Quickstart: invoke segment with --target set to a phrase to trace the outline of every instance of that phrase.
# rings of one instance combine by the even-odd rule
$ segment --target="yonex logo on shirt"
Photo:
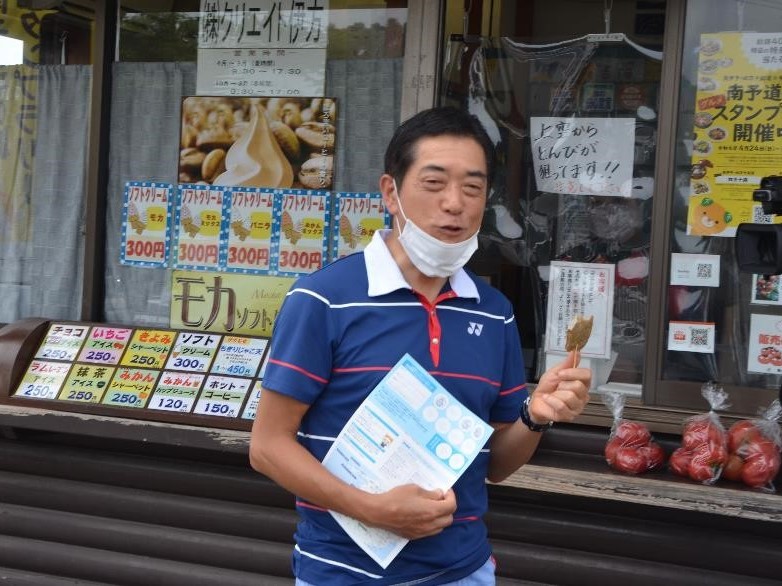
[[[469,325],[467,330],[469,334],[472,334],[480,337],[483,326],[483,324],[481,324],[473,322],[469,322]]]

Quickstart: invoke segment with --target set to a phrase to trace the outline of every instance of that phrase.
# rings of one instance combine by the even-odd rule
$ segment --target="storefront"
[[[24,572],[108,582],[111,572],[129,569],[119,544],[107,545],[105,573],[81,571],[108,530],[81,519],[84,541],[26,530],[39,508],[56,512],[63,528],[89,512],[88,485],[114,486],[92,502],[108,503],[99,515],[123,520],[116,535],[132,534],[131,522],[155,524],[156,514],[133,516],[142,507],[130,492],[143,489],[150,503],[177,511],[170,526],[206,534],[227,518],[241,525],[211,565],[202,553],[160,555],[159,583],[177,583],[192,564],[228,568],[248,575],[204,575],[204,583],[242,583],[260,573],[285,582],[292,515],[284,493],[267,484],[261,504],[243,458],[274,314],[294,278],[364,246],[373,231],[388,221],[375,194],[385,146],[399,121],[436,103],[467,108],[484,123],[500,160],[471,269],[506,293],[516,308],[528,379],[533,382],[562,354],[565,330],[573,314],[592,314],[595,326],[584,356],[595,373],[594,398],[578,423],[553,430],[533,465],[496,490],[492,529],[508,570],[500,576],[541,580],[574,584],[539,561],[571,556],[562,568],[608,582],[598,566],[633,575],[640,566],[675,583],[761,583],[779,576],[779,495],[746,490],[724,480],[707,487],[658,471],[645,478],[611,474],[600,456],[613,420],[600,395],[613,392],[625,398],[624,417],[645,421],[671,452],[687,417],[710,410],[701,386],[715,380],[729,395],[722,423],[753,417],[780,395],[782,369],[779,215],[760,199],[782,197],[782,182],[760,180],[782,174],[782,134],[776,120],[782,106],[782,7],[769,0],[336,1],[17,1],[0,5],[0,323],[4,323],[0,405],[7,514],[17,520],[0,566],[21,581]],[[683,554],[663,569],[664,556],[642,554],[644,525],[656,521],[654,538],[689,545],[708,560],[690,564]],[[201,392],[233,375],[246,363],[240,390],[208,403]],[[732,567],[691,542],[711,534],[718,552],[749,542]],[[567,523],[617,550],[563,541]],[[17,561],[30,541],[47,542],[53,552],[30,564]],[[261,540],[271,557],[268,566],[237,561]],[[65,484],[49,495],[36,493],[42,466]],[[63,372],[45,381],[30,368],[47,358]],[[143,389],[113,381],[121,374],[153,377]],[[529,542],[517,525],[525,519],[549,538]],[[221,511],[191,524],[186,520],[201,502]],[[196,535],[156,533],[169,547]],[[274,519],[260,533],[242,519]],[[624,521],[633,525],[627,544],[617,537]],[[155,557],[154,551],[136,543],[133,555]],[[142,471],[148,484],[141,483],[124,469]],[[170,371],[182,375],[161,389]]]

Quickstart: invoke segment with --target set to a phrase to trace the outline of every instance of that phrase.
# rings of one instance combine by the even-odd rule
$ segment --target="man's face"
[[[404,214],[426,233],[442,241],[452,243],[464,241],[480,228],[486,202],[487,180],[486,163],[483,148],[472,138],[449,136],[423,138],[416,144],[414,161],[401,183],[397,185]],[[390,176],[384,175],[381,181],[385,204],[403,228],[404,222]]]

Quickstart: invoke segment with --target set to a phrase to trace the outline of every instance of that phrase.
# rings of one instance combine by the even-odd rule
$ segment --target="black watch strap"
[[[532,432],[543,432],[549,429],[553,425],[553,421],[543,424],[537,424],[532,421],[529,414],[529,405],[531,398],[529,395],[523,402],[520,412],[520,419]]]

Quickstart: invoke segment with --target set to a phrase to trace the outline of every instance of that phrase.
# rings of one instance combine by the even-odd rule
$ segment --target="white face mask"
[[[478,248],[478,236],[479,230],[466,240],[456,243],[446,243],[428,234],[408,219],[404,213],[396,184],[394,179],[394,187],[399,204],[401,214],[405,221],[405,225],[398,237],[399,241],[413,265],[423,274],[430,277],[449,277],[454,274],[465,265]]]

